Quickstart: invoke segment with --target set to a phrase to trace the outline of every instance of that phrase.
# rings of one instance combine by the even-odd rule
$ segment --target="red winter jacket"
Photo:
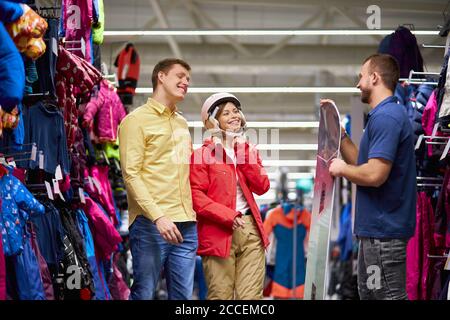
[[[220,146],[216,147],[210,140],[206,140],[202,147],[194,151],[191,157],[190,172],[190,179],[193,202],[193,207],[197,214],[198,228],[198,254],[202,256],[216,256],[226,258],[230,253],[233,231],[232,227],[235,217],[241,214],[235,211],[237,187],[236,172],[238,176],[241,189],[249,205],[258,228],[264,248],[270,243],[264,231],[261,215],[252,193],[261,195],[268,191],[270,187],[269,179],[263,167],[258,151],[247,143],[236,145],[235,150],[237,161],[236,169],[231,159],[227,158],[225,151]]]
[[[91,123],[93,120],[93,126],[94,132],[100,143],[101,142],[115,142],[117,138],[117,129],[121,121],[126,115],[125,109],[119,97],[115,91],[114,87],[109,85],[107,80],[101,80],[100,89],[95,97],[94,95],[86,106],[83,118],[84,122]]]

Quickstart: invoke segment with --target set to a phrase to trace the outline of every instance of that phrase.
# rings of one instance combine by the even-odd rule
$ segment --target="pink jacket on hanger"
[[[436,95],[436,91],[433,91],[424,109],[422,117],[422,126],[426,135],[431,137],[435,123],[435,118],[438,107],[437,104]],[[432,156],[432,146],[428,145],[427,151],[429,156]]]
[[[126,115],[125,109],[120,99],[115,90],[114,86],[110,85],[107,80],[102,80],[100,84],[100,88],[95,97],[92,97],[88,104],[87,103],[83,117],[83,121],[89,124],[93,124],[93,129],[96,136],[99,140],[99,142],[115,142],[117,138],[117,130],[120,123]]]
[[[425,192],[419,192],[417,197],[416,214],[416,228],[414,236],[409,241],[407,247],[407,285],[406,287],[409,300],[428,300],[430,295],[430,283],[429,279],[430,265],[430,259],[428,258],[428,254],[432,254],[434,246],[433,233],[434,214],[431,199],[427,196]]]
[[[94,241],[96,257],[99,259],[109,259],[112,253],[118,249],[118,244],[121,243],[122,239],[120,235],[112,223],[98,206],[90,197],[86,197],[86,203],[82,205],[84,211],[89,221],[89,225]]]
[[[86,168],[85,173],[85,177],[90,176],[96,180],[99,184],[100,190],[94,185],[93,189],[89,184],[85,184],[85,188],[89,195],[99,202],[102,207],[106,210],[114,226],[118,226],[119,223],[116,214],[112,192],[110,183],[108,179],[109,166],[94,166],[89,169],[89,174]]]
[[[64,25],[66,41],[79,41],[84,38],[85,47],[84,55],[81,50],[71,51],[91,63],[91,39],[93,15],[93,2],[90,0],[63,0],[63,9],[62,16]],[[80,43],[69,43],[65,46],[68,48],[79,48],[81,47]]]

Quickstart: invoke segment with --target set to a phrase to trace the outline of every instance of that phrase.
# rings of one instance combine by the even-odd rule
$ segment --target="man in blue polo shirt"
[[[416,192],[416,175],[413,132],[404,106],[400,105],[393,95],[399,76],[399,68],[395,59],[390,55],[376,54],[367,58],[362,66],[357,87],[361,90],[361,101],[371,106],[359,151],[342,128],[341,154],[344,160],[338,159],[333,160],[329,168],[330,174],[337,177],[344,177],[357,185],[356,208],[354,231],[359,241],[358,266],[358,288],[361,299],[374,299],[403,300],[407,299],[406,288],[406,248],[408,239],[414,235],[415,227]]]

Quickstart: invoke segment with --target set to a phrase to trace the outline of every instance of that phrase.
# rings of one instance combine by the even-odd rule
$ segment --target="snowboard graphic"
[[[314,182],[314,194],[312,212],[311,228],[309,237],[304,295],[304,300],[324,300],[326,296],[328,269],[330,230],[331,226],[333,208],[334,192],[334,178],[329,173],[328,167],[331,160],[339,156],[341,128],[339,114],[335,104],[327,103],[320,107],[320,116],[318,138],[318,148],[315,181]]]

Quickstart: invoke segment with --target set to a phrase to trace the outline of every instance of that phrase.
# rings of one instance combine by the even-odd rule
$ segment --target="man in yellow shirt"
[[[190,66],[181,59],[166,59],[159,62],[155,67],[152,74],[153,93],[146,103],[129,114],[122,122],[119,128],[121,166],[127,192],[130,220],[130,244],[133,261],[133,284],[131,290],[131,300],[153,299],[161,270],[164,269],[168,290],[168,299],[191,299],[192,294],[197,244],[196,216],[193,210],[189,177],[189,160],[192,150],[192,143],[186,120],[178,113],[176,104],[182,101],[186,95],[190,80]]]

